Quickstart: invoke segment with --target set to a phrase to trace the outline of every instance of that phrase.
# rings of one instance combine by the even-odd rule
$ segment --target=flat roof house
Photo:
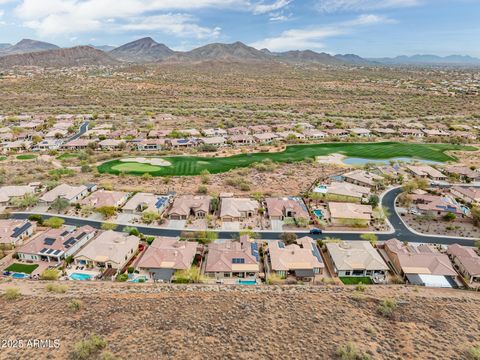
[[[98,208],[106,206],[120,207],[128,200],[129,193],[117,191],[110,191],[102,189],[94,192],[85,198],[78,202],[82,205],[86,205],[91,206],[94,208]]]
[[[210,210],[211,196],[187,195],[183,195],[176,198],[175,199],[171,208],[169,212],[169,218],[173,220],[187,220],[191,216],[197,218],[205,218],[209,214]]]
[[[167,196],[157,195],[149,193],[137,193],[129,199],[127,203],[123,206],[122,211],[129,214],[137,213],[139,214],[145,211],[161,214],[165,211],[170,204],[171,197]]]
[[[256,215],[260,206],[258,201],[246,198],[236,198],[229,197],[221,199],[220,210],[220,218],[224,221],[240,221],[243,219],[250,218]]]
[[[338,243],[326,243],[327,253],[333,265],[335,274],[336,274],[340,277],[357,276],[366,276],[371,277],[374,282],[382,282],[389,268],[380,255],[368,241],[343,241]]]
[[[456,244],[450,245],[447,249],[447,253],[457,267],[462,276],[467,279],[470,285],[472,285],[476,287],[480,287],[480,257],[477,253],[474,248],[466,247]]]
[[[0,220],[0,247],[8,245],[19,246],[23,244],[24,239],[32,236],[36,229],[36,223],[25,220]]]
[[[385,242],[383,248],[387,256],[390,263],[395,270],[395,272],[405,278],[410,283],[416,285],[436,287],[449,287],[456,286],[455,279],[457,275],[447,255],[441,253],[431,246],[426,244],[416,245],[406,245],[396,239],[392,239]]]
[[[300,218],[309,219],[310,217],[307,208],[305,204],[301,198],[287,197],[283,198],[266,198],[265,201],[267,209],[267,213],[270,220],[283,220],[286,218]]]
[[[66,199],[69,203],[73,203],[77,202],[87,195],[89,191],[87,186],[83,185],[77,186],[73,186],[66,184],[61,184],[53,189],[47,192],[40,198],[40,202],[50,204],[56,200],[57,198],[61,198]]]
[[[474,187],[453,186],[450,190],[451,194],[457,198],[459,198],[467,203],[467,204],[476,205],[480,204],[480,189],[475,187]]]
[[[119,271],[125,266],[136,253],[138,249],[140,239],[136,236],[130,235],[126,233],[117,232],[109,230],[101,233],[84,247],[73,257],[76,264],[96,267],[102,269],[110,268]]]
[[[296,244],[285,245],[283,241],[277,240],[269,242],[266,258],[266,266],[269,271],[274,273],[285,279],[288,275],[292,275],[297,278],[304,279],[312,279],[317,275],[321,275],[325,266],[316,243],[311,237],[303,237],[296,240]]]
[[[157,281],[170,282],[176,271],[189,269],[192,265],[197,251],[198,242],[179,241],[179,238],[157,237],[146,250],[141,258],[136,265],[137,269],[146,272],[150,278]]]
[[[373,210],[372,205],[364,205],[352,203],[347,203],[329,202],[328,206],[330,214],[330,218],[332,225],[343,226],[355,225],[359,225],[368,226],[372,218]]]
[[[59,262],[69,256],[74,254],[83,246],[94,237],[96,230],[89,226],[85,226],[77,228],[67,226],[63,226],[58,229],[51,229],[41,233],[32,239],[26,244],[19,248],[17,252],[19,259],[26,261],[28,260],[37,261]]]
[[[247,278],[252,279],[256,279],[259,272],[259,261],[258,246],[255,242],[251,242],[247,235],[240,237],[240,241],[229,240],[219,243],[215,242],[210,244],[206,258],[205,275],[211,277],[218,279],[230,278],[234,277],[243,279]]]

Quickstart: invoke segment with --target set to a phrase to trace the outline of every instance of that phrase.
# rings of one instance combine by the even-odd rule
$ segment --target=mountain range
[[[106,45],[102,46],[79,46],[71,48],[61,48],[53,44],[29,39],[24,39],[15,45],[5,44],[0,44],[0,66],[6,67],[17,66],[64,67],[90,65],[113,65],[125,63],[187,62],[217,61],[250,62],[281,62],[299,64],[346,65],[372,66],[377,65],[406,65],[410,66],[423,65],[447,65],[480,66],[480,59],[468,56],[455,55],[444,57],[429,55],[399,56],[394,58],[382,58],[366,59],[354,54],[334,55],[307,50],[298,50],[283,52],[272,52],[267,49],[259,50],[239,42],[229,44],[213,43],[185,52],[175,51],[149,37],[147,37],[116,47]]]

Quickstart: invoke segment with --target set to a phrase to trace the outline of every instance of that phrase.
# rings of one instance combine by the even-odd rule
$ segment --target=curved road
[[[89,123],[88,121],[85,121],[80,127],[78,132],[67,140],[66,142],[69,142],[75,140],[79,138],[88,131]]]
[[[402,188],[395,188],[383,194],[382,205],[388,209],[389,214],[388,219],[393,227],[395,232],[389,234],[385,233],[377,233],[378,239],[383,241],[395,238],[401,241],[424,243],[442,244],[447,245],[456,243],[466,246],[473,246],[473,240],[469,239],[430,235],[423,235],[413,232],[407,228],[395,210],[395,203],[396,199],[402,192]],[[154,227],[131,225],[123,225],[118,226],[117,231],[121,231],[128,226],[134,226],[142,233],[148,236],[162,236],[173,237],[178,236],[186,230],[173,229]],[[101,228],[102,222],[99,221],[48,214],[41,214],[45,219],[53,216],[63,218],[66,225],[80,226],[89,225],[97,229]],[[326,237],[331,237],[346,240],[360,240],[361,232],[332,232],[328,231],[321,235],[308,235],[315,239],[320,239]],[[267,240],[279,239],[283,232],[263,231],[258,232],[262,239]],[[239,232],[233,231],[221,231],[217,231],[219,239],[230,239],[238,237]],[[26,219],[33,213],[23,212],[11,213],[10,217],[16,219]],[[307,230],[302,232],[294,232],[300,237],[309,234]]]

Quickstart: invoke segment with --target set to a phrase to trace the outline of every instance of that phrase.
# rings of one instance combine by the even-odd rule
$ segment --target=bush
[[[19,288],[15,287],[9,287],[5,289],[4,298],[8,301],[12,301],[17,299],[21,297],[21,293]]]
[[[467,355],[469,359],[474,360],[480,360],[480,345],[476,345],[467,349]]]
[[[267,284],[272,285],[278,285],[283,283],[283,279],[278,275],[274,273],[270,274],[269,274],[267,278]]]
[[[71,354],[71,358],[77,360],[88,360],[94,358],[107,346],[107,341],[101,337],[97,335],[93,334],[88,338],[76,343],[73,350]]]
[[[393,316],[395,309],[396,311],[397,305],[396,300],[391,298],[385,298],[377,307],[377,313],[387,318],[391,318]]]
[[[68,308],[75,312],[80,310],[82,306],[82,304],[81,300],[76,299],[72,299],[68,304]]]
[[[103,230],[107,230],[105,231],[111,230],[115,230],[118,226],[117,224],[111,223],[102,223],[101,228]]]
[[[363,284],[361,283],[359,284],[355,287],[356,291],[363,292],[366,290],[366,286]]]
[[[123,274],[119,274],[116,278],[116,281],[121,282],[126,282],[128,279],[128,275],[124,273]]]
[[[64,285],[56,284],[47,284],[46,287],[46,291],[49,292],[62,293],[66,293],[68,289],[68,286]]]
[[[128,274],[133,274],[135,269],[133,268],[135,267],[128,267]]]
[[[42,225],[44,220],[42,216],[37,214],[33,214],[28,217],[29,222],[30,221],[37,222],[38,225]]]
[[[138,229],[134,227],[130,227],[128,226],[123,229],[123,232],[128,233],[130,235],[136,236],[140,236],[140,233]]]
[[[180,270],[176,271],[175,276],[175,278],[174,282],[177,283],[200,283],[204,282],[204,279],[200,272],[200,270],[197,266],[193,266],[188,269],[184,270]]]
[[[64,219],[56,217],[51,217],[43,222],[43,226],[44,225],[51,228],[56,229],[60,228],[64,223],[65,222]]]
[[[347,344],[339,346],[336,352],[336,355],[339,359],[344,360],[370,360],[371,356],[356,349],[355,345],[351,343],[347,343]]]
[[[57,280],[60,276],[60,272],[55,269],[46,269],[41,273],[40,278],[42,280],[46,280],[50,281]]]

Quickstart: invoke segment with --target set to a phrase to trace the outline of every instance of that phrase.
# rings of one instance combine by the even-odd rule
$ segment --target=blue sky
[[[258,48],[268,48],[273,51],[282,51],[296,49],[309,49],[334,53],[354,53],[364,57],[372,57],[421,54],[466,54],[480,57],[480,0],[474,0],[0,0],[0,42],[14,43],[23,38],[31,38],[51,42],[61,46],[73,46],[81,44],[118,45],[146,36],[150,36],[176,50],[187,50],[211,42],[229,42],[240,41]]]

